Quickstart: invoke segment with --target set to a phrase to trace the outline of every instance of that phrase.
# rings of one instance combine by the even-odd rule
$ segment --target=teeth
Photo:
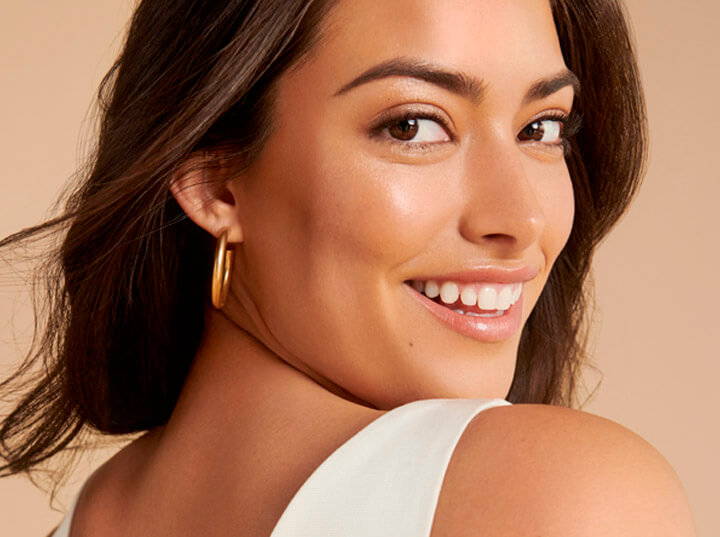
[[[440,290],[437,282],[433,280],[428,280],[430,281],[425,282],[425,287],[424,292],[427,297],[431,298],[435,298],[440,295]]]
[[[492,287],[487,286],[483,286],[480,291],[478,295],[478,300],[477,304],[480,309],[491,310],[498,309],[497,302],[497,291]]]
[[[423,293],[430,298],[440,297],[441,301],[446,304],[453,304],[460,298],[463,305],[470,306],[477,306],[484,310],[506,310],[519,299],[523,286],[521,282],[510,284],[502,284],[481,282],[468,284],[461,284],[451,281],[445,281],[441,283],[435,280],[421,281],[413,280],[412,285],[417,291]]]
[[[460,294],[458,285],[456,283],[449,281],[445,281],[440,288],[440,296],[442,301],[447,304],[452,304],[456,302]]]
[[[465,286],[462,291],[461,296],[461,300],[464,305],[469,306],[473,306],[477,304],[477,293],[472,286]]]
[[[498,295],[496,309],[508,309],[512,303],[513,288],[509,286],[504,286],[500,291]]]

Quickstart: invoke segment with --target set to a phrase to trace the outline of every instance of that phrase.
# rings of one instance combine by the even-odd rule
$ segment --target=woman
[[[67,446],[87,428],[111,435],[145,432],[90,476],[55,536],[143,535],[264,536],[495,535],[694,535],[687,503],[674,471],[650,445],[616,423],[570,408],[583,353],[584,286],[594,248],[627,207],[640,179],[645,149],[643,103],[627,28],[617,0],[570,1],[300,0],[199,3],[144,0],[137,6],[124,50],[101,87],[102,123],[93,167],[59,218],[3,240],[6,246],[58,229],[67,232],[47,275],[52,299],[46,331],[27,361],[47,360],[47,371],[2,425],[6,475],[31,469]],[[7,390],[27,371],[23,367],[4,385]]]

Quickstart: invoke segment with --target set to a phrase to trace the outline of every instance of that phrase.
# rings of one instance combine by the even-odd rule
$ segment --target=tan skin
[[[171,421],[129,445],[93,475],[77,508],[71,537],[125,535],[268,536],[296,490],[334,449],[387,410],[418,399],[505,397],[512,381],[520,333],[496,343],[483,343],[450,330],[412,301],[403,287],[404,280],[486,265],[537,267],[538,275],[524,285],[523,324],[527,319],[573,226],[573,190],[562,150],[553,136],[528,141],[519,136],[523,129],[549,113],[570,113],[575,92],[569,84],[543,99],[522,102],[529,87],[566,69],[547,2],[532,0],[344,0],[326,21],[327,37],[300,68],[281,76],[273,118],[276,128],[256,163],[225,183],[197,172],[178,175],[171,191],[191,219],[216,237],[224,227],[236,252],[229,297],[223,311],[207,311],[207,331]],[[541,535],[596,535],[593,524],[577,520],[575,498],[587,497],[617,515],[625,536],[636,523],[639,536],[658,523],[657,505],[680,520],[677,531],[652,535],[691,535],[689,516],[680,486],[665,462],[652,448],[616,424],[577,411],[534,405],[517,405],[483,412],[469,426],[450,465],[437,510],[432,537],[485,534],[499,537],[553,529]],[[484,94],[478,101],[426,81],[398,76],[368,82],[337,96],[336,91],[370,67],[397,57],[412,58],[483,80]],[[626,521],[612,503],[619,485],[607,476],[624,475],[629,459],[643,478],[622,486],[646,497],[645,487],[663,491],[645,510],[634,508]],[[417,123],[417,142],[393,138],[399,127],[370,131],[384,113],[409,111],[433,113],[448,124],[427,118]],[[503,501],[490,510],[473,490],[480,479]],[[530,479],[549,495],[525,494]],[[608,487],[595,499],[595,485],[606,480]],[[514,454],[515,445],[539,448]]]

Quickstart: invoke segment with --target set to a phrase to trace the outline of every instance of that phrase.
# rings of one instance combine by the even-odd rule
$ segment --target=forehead
[[[352,77],[371,66],[395,57],[415,58],[466,72],[486,81],[491,85],[537,79],[562,70],[564,64],[548,0],[339,0],[323,24],[324,39],[313,52],[310,68],[306,74],[314,80],[315,89],[320,84],[338,88]]]

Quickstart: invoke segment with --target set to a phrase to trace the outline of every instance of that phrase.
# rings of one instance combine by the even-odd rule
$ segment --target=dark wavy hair
[[[1,424],[2,476],[39,469],[39,464],[62,451],[72,451],[72,442],[88,433],[122,435],[144,431],[168,422],[203,333],[212,261],[213,238],[187,219],[168,189],[172,174],[195,156],[202,156],[197,165],[241,170],[258,155],[271,131],[274,88],[279,75],[306,60],[322,37],[319,27],[336,0],[230,0],[223,2],[195,0],[141,0],[133,15],[121,54],[101,82],[98,93],[99,133],[87,165],[77,173],[81,180],[68,193],[61,215],[0,240],[3,253],[48,237],[57,241],[37,270],[35,302],[36,333],[27,355],[10,377],[0,383],[0,396],[16,398],[13,408]],[[642,178],[646,157],[645,107],[632,40],[620,0],[551,0],[551,4],[565,62],[582,83],[574,104],[585,125],[572,140],[567,159],[575,194],[575,219],[572,231],[523,330],[514,379],[507,399],[515,403],[539,403],[573,406],[581,368],[587,357],[588,316],[592,305],[589,275],[594,249],[624,213]]]

